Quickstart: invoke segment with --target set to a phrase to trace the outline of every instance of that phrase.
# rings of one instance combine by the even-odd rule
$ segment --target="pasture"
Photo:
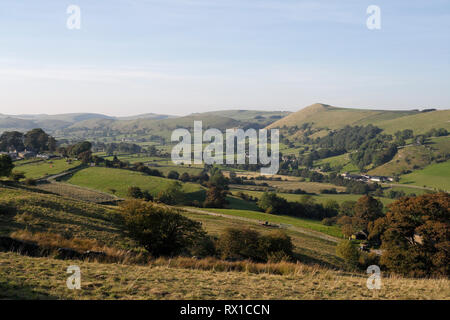
[[[128,170],[102,167],[90,167],[77,172],[67,180],[68,183],[97,190],[108,193],[114,194],[120,197],[126,197],[128,188],[132,186],[137,186],[144,190],[148,190],[154,197],[161,191],[165,190],[174,180],[167,179],[165,178],[146,175],[140,172]],[[183,183],[183,191],[188,194],[193,199],[203,198],[204,190],[200,185],[191,183]]]
[[[52,175],[58,174],[63,172],[74,168],[80,165],[82,163],[77,160],[72,160],[68,162],[66,159],[52,159],[50,160],[42,161],[24,164],[16,167],[13,171],[19,172],[23,172],[27,178],[37,179]]]
[[[435,163],[428,166],[423,169],[414,171],[412,173],[401,176],[400,183],[407,185],[409,184],[445,190],[448,192],[450,189],[450,161],[439,163]]]

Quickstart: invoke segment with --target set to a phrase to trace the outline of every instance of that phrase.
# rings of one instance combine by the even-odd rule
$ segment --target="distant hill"
[[[255,121],[262,120],[271,121],[275,121],[291,114],[293,112],[285,111],[269,111],[247,110],[225,110],[221,111],[216,111],[200,113],[194,113],[191,115],[218,116],[226,117],[241,121]]]
[[[115,117],[102,114],[90,113],[68,113],[66,114],[49,115],[45,114],[36,114],[10,115],[0,114],[0,133],[3,131],[10,131],[14,130],[21,131],[25,131],[39,127],[50,133],[63,130],[70,128],[88,128],[86,129],[100,128],[106,124],[108,125],[115,121],[121,121],[143,119],[153,119],[157,120],[162,119],[172,118],[173,116],[150,113],[146,114],[124,117]]]
[[[300,126],[306,123],[311,124],[313,128],[327,130],[338,129],[348,125],[354,126],[372,124],[385,130],[386,133],[393,133],[399,130],[408,129],[413,129],[416,134],[425,132],[433,128],[443,128],[450,129],[450,110],[442,110],[426,112],[421,112],[416,110],[408,111],[374,110],[363,109],[341,108],[323,104],[317,103],[302,109],[283,118],[269,125],[268,128],[276,128]]]

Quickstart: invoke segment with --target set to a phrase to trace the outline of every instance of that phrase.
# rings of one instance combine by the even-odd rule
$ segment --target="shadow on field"
[[[0,299],[21,300],[31,300],[29,299],[38,300],[36,299],[45,300],[54,300],[59,298],[50,294],[37,290],[31,286],[20,284],[13,284],[6,282],[0,281]]]

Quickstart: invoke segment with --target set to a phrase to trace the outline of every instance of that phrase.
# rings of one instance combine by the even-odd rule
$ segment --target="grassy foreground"
[[[0,253],[0,298],[29,299],[195,299],[450,299],[449,280],[382,278],[382,290],[367,290],[365,276],[348,274],[319,268],[299,268],[296,274],[290,275],[254,274],[243,272],[222,272],[175,268],[163,266],[135,266],[115,264],[102,264],[78,261],[58,260],[46,258],[31,258],[12,253]],[[66,287],[67,269],[69,265],[78,265],[81,270],[81,290],[70,290]]]

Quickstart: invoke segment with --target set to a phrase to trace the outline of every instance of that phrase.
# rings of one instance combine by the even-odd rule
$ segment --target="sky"
[[[450,108],[450,0],[444,0],[322,0],[38,0],[2,0],[0,4],[0,113],[9,114],[92,112],[118,116],[151,113],[183,115],[195,112],[232,109],[284,110],[295,111],[317,102],[344,107],[399,110],[423,108]],[[366,24],[370,4],[380,7],[380,29],[370,30]],[[80,7],[80,29],[67,29],[67,21],[71,14],[66,11],[71,4]]]

